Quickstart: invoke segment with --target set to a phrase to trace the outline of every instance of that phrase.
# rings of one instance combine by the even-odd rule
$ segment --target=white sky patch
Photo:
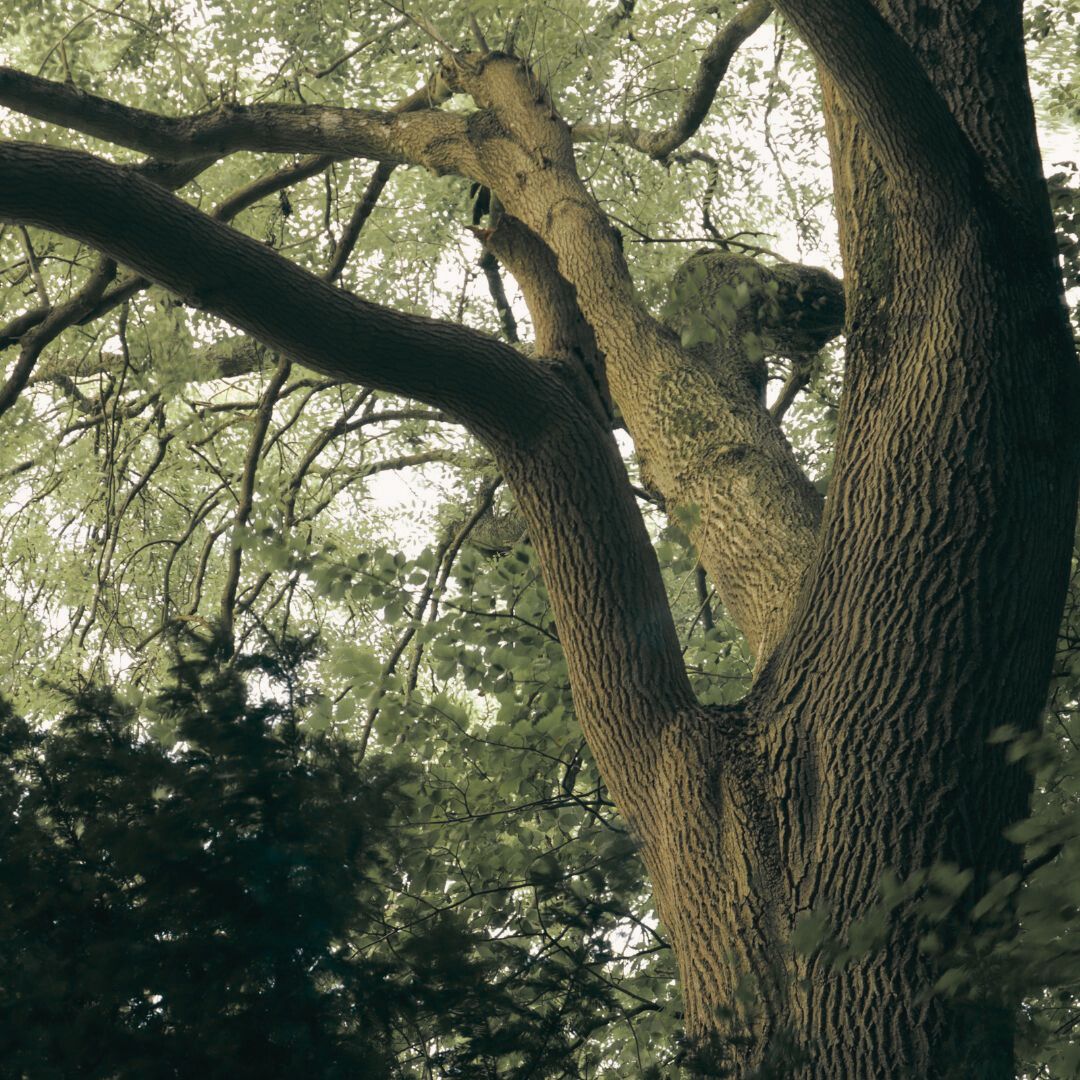
[[[409,559],[415,558],[431,540],[434,530],[432,508],[439,500],[438,486],[419,469],[381,472],[370,477],[366,482],[367,493],[380,510],[397,524],[394,537],[396,544]]]

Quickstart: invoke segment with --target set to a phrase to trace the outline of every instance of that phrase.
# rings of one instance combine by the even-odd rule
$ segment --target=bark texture
[[[180,120],[157,117],[19,73],[0,72],[0,103],[179,162],[244,148],[371,158],[457,172],[490,189],[504,213],[484,235],[489,251],[517,275],[533,314],[540,361],[462,328],[388,311],[333,288],[185,204],[142,175],[80,154],[0,143],[0,215],[74,235],[275,348],[323,371],[410,395],[451,411],[490,445],[515,493],[544,569],[583,729],[614,797],[639,838],[680,968],[689,1032],[738,1077],[771,1067],[803,1080],[1012,1077],[1008,1000],[963,1005],[929,994],[939,969],[919,948],[910,910],[900,909],[881,949],[837,971],[788,947],[799,916],[828,909],[840,936],[874,904],[885,872],[904,876],[945,860],[974,872],[960,909],[1018,860],[1001,831],[1026,811],[1027,779],[986,736],[1003,723],[1028,729],[1038,718],[1063,598],[1078,484],[1078,372],[1063,309],[1024,67],[1019,3],[787,0],[778,4],[820,60],[844,259],[848,361],[832,488],[825,511],[760,396],[760,372],[714,346],[684,347],[675,331],[654,319],[636,294],[615,233],[575,169],[572,133],[532,69],[499,52],[447,57],[439,86],[473,98],[475,112],[237,108]],[[669,507],[695,507],[694,541],[727,607],[759,656],[759,677],[748,699],[732,710],[704,709],[691,694],[654,556],[610,432],[612,408],[621,413]],[[781,302],[766,329],[796,352],[832,331]],[[667,149],[697,123],[712,74],[706,72],[676,131],[626,142]],[[821,278],[816,315],[839,313],[836,285]],[[754,2],[731,34],[745,36],[766,15]],[[702,275],[727,274],[731,264],[710,256]]]
[[[975,871],[968,904],[998,875],[1016,869],[1018,853],[1001,834],[1026,811],[1027,777],[986,739],[998,724],[1030,728],[1041,708],[1064,586],[1077,484],[1077,371],[1061,301],[1024,67],[1019,5],[890,3],[879,5],[782,4],[821,59],[847,287],[848,365],[833,486],[817,552],[789,637],[747,704],[762,718],[771,803],[776,807],[788,913],[831,907],[841,931],[870,904],[887,868],[903,875],[943,860]],[[1013,1076],[1008,1001],[971,1007],[924,996],[937,973],[901,917],[883,952],[834,974],[820,962],[800,963],[790,1018],[810,1059],[807,1076]],[[907,85],[916,110],[888,110],[888,95]],[[882,38],[881,50],[867,49],[868,35]]]

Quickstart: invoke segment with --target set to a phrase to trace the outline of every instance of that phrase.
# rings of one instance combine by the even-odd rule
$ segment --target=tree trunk
[[[780,508],[775,491],[800,499],[801,477],[772,478],[723,499],[712,488],[729,469],[690,444],[703,430],[722,440],[756,414],[741,387],[720,387],[631,305],[616,252],[608,275],[596,274],[595,251],[605,249],[586,199],[556,193],[514,206],[552,248],[604,350],[611,393],[638,439],[666,455],[664,486],[681,502],[703,496],[717,537],[720,588],[755,643],[783,640],[740,709],[704,710],[680,701],[617,761],[601,751],[600,764],[642,843],[661,915],[678,958],[689,1033],[721,1068],[813,1078],[1013,1077],[1013,1000],[984,986],[968,999],[930,993],[947,961],[925,952],[912,904],[895,911],[881,947],[834,970],[824,950],[802,957],[787,944],[800,916],[825,912],[839,940],[878,903],[881,880],[950,865],[972,875],[939,933],[947,941],[988,885],[1019,868],[1019,853],[1002,832],[1026,813],[1029,777],[987,738],[999,726],[1029,731],[1038,720],[1065,588],[1077,483],[1077,367],[1064,315],[1022,55],[1018,7],[936,14],[925,6],[891,4],[890,24],[874,16],[848,36],[818,4],[785,4],[821,59],[847,290],[847,373],[832,491],[808,571],[796,541],[780,585],[762,586],[745,569],[743,531],[772,516],[790,538],[813,522],[813,513]],[[908,122],[887,95],[889,79],[931,111],[922,129]],[[543,558],[554,603],[569,588],[555,542]],[[574,694],[589,732],[597,653]],[[763,603],[790,590],[793,615],[776,626],[761,614]],[[707,419],[688,403],[719,401],[732,411]],[[885,42],[868,67],[867,32]],[[745,443],[784,449],[759,431]],[[532,519],[542,551],[545,522]],[[538,484],[517,479],[523,497]],[[559,625],[578,621],[568,608]]]
[[[988,735],[1001,726],[1030,731],[1042,705],[1064,593],[1076,506],[1080,386],[1065,315],[1024,67],[1018,1],[777,0],[820,62],[845,269],[847,366],[833,478],[825,512],[748,380],[714,369],[647,313],[605,216],[575,171],[570,130],[527,65],[501,54],[449,58],[448,85],[473,96],[476,113],[373,114],[311,106],[236,108],[170,124],[16,73],[0,77],[0,91],[25,111],[175,158],[241,148],[361,155],[456,171],[488,186],[513,219],[490,245],[520,277],[547,360],[536,364],[481,334],[381,309],[319,282],[259,244],[211,221],[134,173],[75,153],[0,144],[0,214],[74,235],[311,366],[447,407],[491,446],[516,493],[543,567],[583,729],[612,794],[639,839],[680,970],[689,1036],[733,1076],[791,1075],[805,1080],[1012,1077],[1012,1000],[988,987],[966,1002],[931,993],[943,962],[922,949],[914,905],[899,906],[877,949],[834,970],[825,951],[794,953],[789,939],[801,917],[826,914],[840,941],[877,904],[880,881],[948,863],[972,874],[940,932],[947,946],[973,903],[996,878],[1018,869],[1018,852],[1001,834],[1027,810],[1028,777]],[[759,675],[747,700],[730,710],[700,707],[690,690],[656,562],[610,431],[610,400],[623,414],[668,501],[701,511],[693,536],[728,608],[759,654]]]
[[[739,785],[749,803],[762,785],[767,812],[750,849],[768,870],[747,892],[771,898],[764,918],[746,896],[743,926],[783,938],[799,915],[828,909],[840,937],[874,903],[884,874],[905,875],[944,862],[973,871],[956,918],[998,877],[1018,869],[1019,852],[1001,833],[1027,811],[1028,776],[987,738],[1001,724],[1027,731],[1036,723],[1046,685],[1065,585],[1077,485],[1077,367],[1064,315],[1024,67],[1019,5],[889,5],[893,53],[868,49],[864,30],[845,36],[816,3],[783,5],[821,59],[849,308],[847,372],[834,478],[816,554],[788,636],[745,704],[757,735],[757,773]],[[1013,1003],[984,988],[983,1000],[965,1003],[928,995],[941,966],[919,949],[919,931],[901,910],[881,950],[833,972],[821,956],[793,961],[779,1015],[774,1007],[739,1066],[764,1059],[784,1027],[809,1061],[793,1074],[808,1077],[1012,1077]],[[922,150],[937,174],[932,177],[876,110],[865,82],[895,77],[898,86],[925,69],[956,125]],[[721,960],[731,943],[675,933],[692,1032],[717,1034],[715,1016],[740,974]],[[704,881],[735,869],[695,849],[684,854],[697,884],[682,890],[682,907],[714,903]]]

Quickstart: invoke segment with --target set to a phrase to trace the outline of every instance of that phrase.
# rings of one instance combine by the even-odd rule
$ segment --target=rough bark
[[[998,724],[1030,729],[1042,704],[1064,588],[1077,485],[1077,369],[1062,307],[1024,69],[1019,5],[904,4],[825,4],[781,3],[822,61],[848,299],[848,365],[834,477],[820,544],[790,635],[747,704],[762,719],[771,804],[776,808],[786,915],[830,906],[841,931],[870,904],[886,869],[904,875],[942,860],[974,870],[968,905],[995,876],[1016,869],[1018,854],[1001,832],[1026,811],[1027,777],[986,739]],[[924,996],[936,977],[935,964],[919,952],[911,925],[899,919],[883,952],[831,975],[821,961],[799,964],[789,1020],[811,1057],[807,1077],[1013,1076],[1008,1000],[967,1006]],[[896,92],[908,94],[908,109],[896,108]]]
[[[974,871],[967,904],[996,876],[1015,869],[1018,856],[1001,831],[1025,812],[1027,777],[986,739],[1003,722],[1024,729],[1037,719],[1062,598],[1076,487],[1076,368],[1063,314],[1024,74],[1018,12],[975,10],[961,18],[893,7],[890,22],[865,3],[835,13],[807,4],[810,36],[824,64],[849,296],[849,373],[838,446],[837,485],[793,626],[742,715],[705,722],[697,714],[671,726],[656,792],[671,811],[642,833],[659,905],[679,957],[690,1027],[743,1068],[762,1062],[785,1033],[809,1058],[803,1076],[1010,1076],[1009,1001],[958,1004],[927,995],[940,969],[915,946],[919,935],[902,912],[883,951],[832,974],[821,959],[785,962],[783,944],[798,915],[829,906],[840,934],[875,902],[880,879],[947,861]],[[570,171],[528,192],[532,174],[526,164],[506,202],[553,250],[603,348],[611,393],[649,455],[657,443],[683,468],[694,453],[670,426],[690,396],[665,399],[656,392],[667,377],[691,381],[693,368],[634,308],[619,253]],[[747,975],[756,979],[760,1011],[717,1025]],[[695,384],[694,396],[718,413],[740,401],[736,387]],[[563,149],[548,126],[540,167],[556,172]],[[514,102],[513,89],[470,89],[480,104]],[[507,106],[501,127],[527,131],[530,117]],[[933,58],[931,79],[898,27]],[[684,495],[679,477],[667,474],[661,486]],[[754,615],[736,601],[730,606],[751,626]],[[724,540],[738,549],[738,532],[728,524]]]
[[[549,249],[518,221],[503,219],[487,241],[522,285],[536,329],[537,347],[554,360],[572,394],[553,422],[550,439],[538,441],[526,457],[507,449],[499,456],[538,552],[562,634],[583,632],[580,639],[564,640],[574,686],[575,708],[613,794],[639,840],[654,888],[654,899],[681,966],[687,1015],[716,1017],[716,1003],[733,1012],[724,1027],[741,1035],[780,1028],[786,1001],[783,940],[770,899],[781,886],[773,825],[766,814],[764,775],[757,767],[759,733],[744,710],[701,709],[667,671],[657,671],[653,642],[667,637],[668,617],[652,627],[654,569],[624,555],[628,539],[640,545],[641,524],[609,431],[609,405],[602,353]],[[651,585],[647,601],[631,599],[629,587],[641,575]],[[746,978],[760,989],[753,1001],[738,998],[733,991]],[[598,604],[619,604],[623,618],[599,610]],[[605,455],[587,451],[590,439],[606,447]],[[722,943],[723,955],[700,945],[704,942]],[[600,666],[613,677],[597,681]],[[622,675],[609,670],[616,656]]]
[[[494,54],[460,63],[450,75],[461,90],[470,94],[482,111],[470,126],[470,164],[499,197],[508,212],[532,231],[555,254],[559,273],[569,284],[603,354],[608,388],[669,507],[691,510],[691,536],[728,609],[760,659],[768,656],[786,627],[814,542],[820,508],[820,498],[802,473],[781,430],[744,380],[680,345],[674,334],[652,317],[636,294],[616,235],[575,170],[570,130],[529,68],[515,59]]]

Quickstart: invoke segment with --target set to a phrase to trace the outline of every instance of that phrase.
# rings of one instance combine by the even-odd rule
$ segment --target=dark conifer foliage
[[[471,972],[447,926],[432,927],[429,951],[415,950],[412,969],[391,968],[352,949],[350,939],[380,915],[393,853],[388,828],[395,776],[359,766],[346,743],[302,731],[293,677],[297,649],[278,657],[257,656],[226,667],[216,645],[205,646],[175,667],[175,680],[152,706],[157,724],[176,733],[172,748],[145,733],[136,711],[102,689],[83,689],[48,731],[37,731],[5,707],[0,728],[0,787],[4,819],[0,868],[0,1042],[4,1075],[32,1077],[349,1077],[390,1075],[391,1031],[459,996]],[[254,675],[268,692],[258,701],[248,685]]]
[[[409,881],[402,877],[401,823],[413,813],[408,765],[359,764],[354,744],[303,727],[307,699],[297,676],[311,649],[294,643],[272,652],[229,659],[224,639],[188,642],[167,686],[146,708],[138,709],[98,686],[67,693],[61,714],[51,725],[33,725],[0,704],[0,1075],[35,1080],[70,1078],[385,1078],[430,1075],[477,1078],[578,1076],[573,1056],[582,1039],[609,1024],[616,996],[589,969],[610,957],[609,932],[622,910],[604,873],[595,867],[572,887],[550,860],[536,864],[537,907],[565,942],[555,963],[537,964],[526,941],[477,939],[453,911],[386,915]],[[408,923],[408,933],[395,934],[394,921]]]

